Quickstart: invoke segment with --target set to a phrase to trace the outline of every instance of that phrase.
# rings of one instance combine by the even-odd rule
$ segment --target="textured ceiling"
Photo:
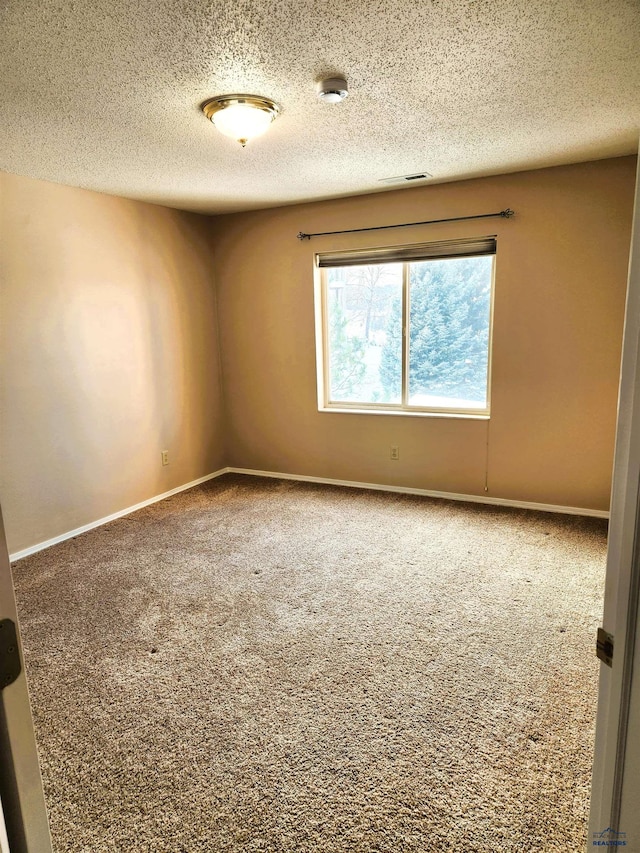
[[[299,0],[4,0],[0,6],[0,169],[21,174],[198,211],[223,212],[381,190],[380,179],[427,170],[437,182],[627,154],[636,152],[640,120],[640,0]],[[266,95],[277,101],[284,111],[266,134],[243,148],[217,132],[198,109],[202,100],[233,91]],[[315,96],[314,81],[333,72],[347,76],[350,94],[343,104],[323,104]]]

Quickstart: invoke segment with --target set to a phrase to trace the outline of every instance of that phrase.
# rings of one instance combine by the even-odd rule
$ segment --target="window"
[[[472,414],[488,416],[492,302],[496,237],[489,237],[400,247],[316,255],[319,270],[318,309],[319,403],[321,409],[391,412]]]

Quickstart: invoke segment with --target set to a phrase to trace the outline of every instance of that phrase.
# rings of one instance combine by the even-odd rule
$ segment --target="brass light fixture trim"
[[[251,135],[258,135],[267,129],[270,123],[274,121],[281,111],[280,106],[271,99],[261,96],[246,94],[232,94],[210,98],[201,105],[204,115],[220,129],[215,120],[215,116],[228,108],[237,107],[249,107],[268,116],[268,121],[264,123],[264,127]],[[247,134],[235,137],[240,144],[244,147],[251,136]],[[221,130],[226,135],[232,136],[227,130]]]

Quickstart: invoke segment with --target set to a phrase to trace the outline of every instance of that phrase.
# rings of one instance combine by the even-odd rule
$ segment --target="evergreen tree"
[[[485,399],[487,370],[491,257],[480,257],[413,263],[410,268],[409,394],[459,398],[481,402]],[[400,324],[395,316],[391,319],[387,332],[387,343],[383,350],[380,371],[381,380],[387,394],[391,389],[392,377],[397,376],[402,364],[401,344],[397,340],[401,333]]]
[[[381,402],[393,402],[397,403],[401,401],[402,387],[402,347],[403,343],[402,330],[402,303],[401,296],[395,296],[392,301],[386,331],[386,340],[382,350],[379,371],[381,383],[383,387],[383,394]]]
[[[330,397],[334,400],[350,400],[362,381],[366,368],[364,357],[364,343],[360,338],[349,336],[347,330],[348,321],[340,303],[335,301],[329,313],[330,390]]]

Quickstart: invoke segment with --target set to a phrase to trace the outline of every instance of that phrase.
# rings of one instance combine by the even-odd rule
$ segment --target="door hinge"
[[[9,619],[4,619],[0,621],[0,690],[5,688],[17,679],[21,671],[21,666],[16,627],[13,621]]]
[[[597,657],[610,667],[612,666],[612,662],[614,650],[614,637],[610,634],[600,627],[597,633],[596,651]]]

